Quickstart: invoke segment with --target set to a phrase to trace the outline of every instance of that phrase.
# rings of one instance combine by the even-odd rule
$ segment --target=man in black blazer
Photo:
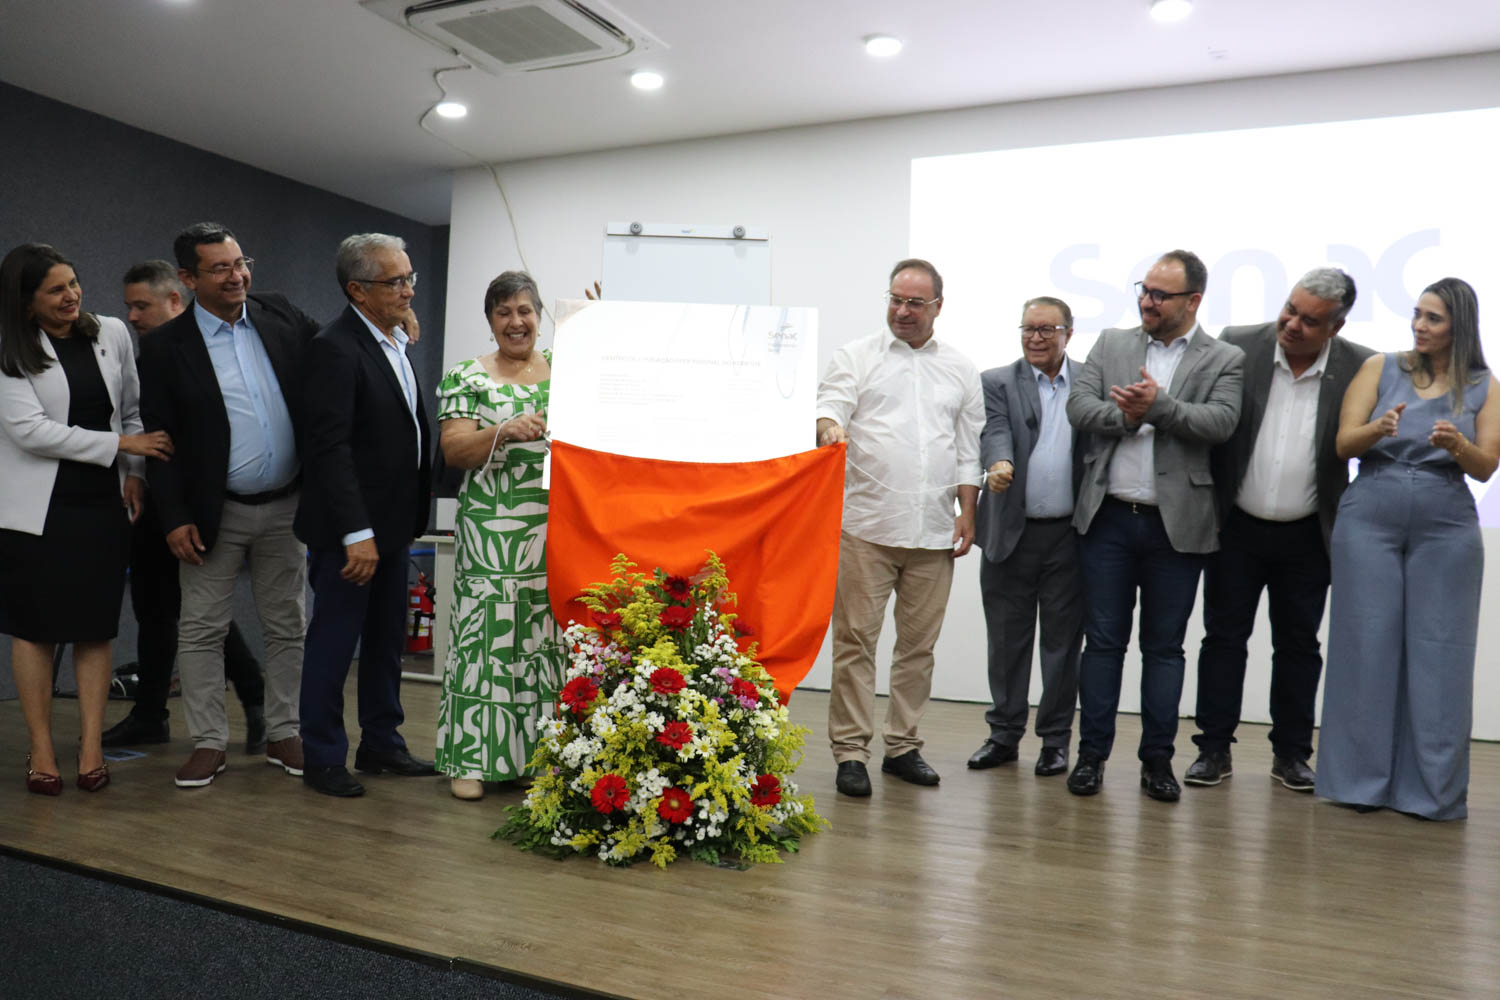
[[[1077,693],[1079,660],[1083,638],[1083,605],[1078,536],[1070,521],[1082,473],[1083,446],[1066,416],[1066,404],[1075,373],[1065,351],[1072,332],[1072,311],[1062,299],[1041,296],[1024,303],[1021,324],[1022,357],[1009,365],[982,373],[987,420],[980,439],[981,460],[989,474],[978,504],[976,542],[982,551],[980,579],[988,639],[988,674],[993,703],[985,715],[991,734],[967,762],[970,769],[987,768],[1015,761],[1027,721],[1034,638],[1040,613],[1042,692],[1034,728],[1043,745],[1033,772],[1042,777],[1066,772]]]
[[[374,233],[345,238],[337,253],[337,277],[350,305],[312,341],[308,351],[309,380],[306,387],[304,448],[306,483],[296,518],[296,533],[310,548],[310,577],[316,600],[306,640],[301,698],[301,724],[306,756],[305,784],[324,794],[351,798],[364,790],[345,768],[348,746],[343,720],[343,689],[355,648],[359,646],[358,716],[362,732],[354,767],[363,772],[416,776],[436,774],[431,763],[411,757],[397,728],[405,720],[399,696],[410,540],[426,528],[430,495],[429,441],[421,392],[405,352],[414,320],[410,307],[416,279],[401,239]]]
[[[301,478],[297,444],[303,351],[319,325],[281,295],[250,293],[253,260],[245,256],[232,233],[215,223],[199,223],[180,233],[174,244],[179,279],[196,295],[192,306],[141,341],[142,416],[149,428],[169,431],[177,448],[171,462],[148,462],[148,479],[169,549],[179,561],[182,596],[177,657],[186,719],[196,749],[175,777],[179,788],[208,786],[226,767],[227,727],[224,704],[224,650],[237,574],[248,557],[255,600],[266,644],[266,760],[298,776],[303,765],[297,713],[305,624],[305,553],[291,530]]]
[[[1315,701],[1322,665],[1318,634],[1330,580],[1328,546],[1338,502],[1348,483],[1348,467],[1334,449],[1341,404],[1347,386],[1372,351],[1337,336],[1356,297],[1354,281],[1342,271],[1325,267],[1307,273],[1291,291],[1277,321],[1256,326],[1226,328],[1220,339],[1245,351],[1241,417],[1233,436],[1212,452],[1213,478],[1221,516],[1220,548],[1206,564],[1204,580],[1204,637],[1198,663],[1197,734],[1193,738],[1201,753],[1183,777],[1187,785],[1215,785],[1233,774],[1230,748],[1240,718],[1247,650],[1262,590],[1268,591],[1273,652],[1270,693],[1272,777],[1294,791],[1312,793],[1316,776],[1308,761],[1312,753]]]

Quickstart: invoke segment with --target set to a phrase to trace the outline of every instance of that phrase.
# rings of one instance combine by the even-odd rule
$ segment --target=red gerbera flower
[[[670,629],[679,630],[684,629],[692,623],[694,616],[694,612],[692,608],[673,605],[666,608],[660,613],[659,619],[662,624]]]
[[[650,677],[650,683],[654,691],[661,694],[668,695],[674,694],[684,689],[686,685],[686,680],[680,672],[671,667],[659,667],[653,671]]]
[[[681,823],[687,820],[692,814],[693,801],[686,790],[676,787],[670,787],[664,791],[662,798],[657,810],[660,817],[671,823]]]
[[[663,583],[663,589],[669,597],[678,600],[688,600],[691,594],[691,585],[687,578],[680,576],[667,576]]]
[[[742,678],[735,678],[731,684],[731,693],[738,698],[758,701],[761,693],[756,685]]]
[[[656,738],[657,742],[678,751],[693,739],[693,730],[689,723],[682,721],[672,721],[666,723]]]
[[[582,716],[598,695],[599,690],[597,685],[593,679],[588,677],[577,677],[567,683],[560,691],[559,700],[576,715]]]
[[[611,629],[619,627],[622,622],[622,617],[619,613],[613,612],[598,612],[593,615],[593,620],[598,627],[606,629]]]
[[[779,778],[773,774],[760,774],[751,787],[751,803],[758,807],[767,807],[777,805],[781,799],[781,786]]]
[[[629,799],[629,788],[624,778],[611,772],[598,779],[591,790],[590,797],[594,808],[602,814],[607,814],[617,809],[623,809]]]

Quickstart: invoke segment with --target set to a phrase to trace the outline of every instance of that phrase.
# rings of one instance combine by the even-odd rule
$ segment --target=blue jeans
[[[1178,552],[1172,548],[1157,508],[1106,498],[1081,541],[1085,596],[1085,646],[1080,665],[1080,750],[1107,759],[1112,751],[1125,651],[1129,644],[1137,588],[1141,595],[1140,623],[1142,732],[1139,759],[1171,758],[1178,725],[1178,709],[1185,668],[1183,641],[1206,557],[1202,554]]]

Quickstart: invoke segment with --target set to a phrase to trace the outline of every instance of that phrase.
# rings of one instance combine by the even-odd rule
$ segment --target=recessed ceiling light
[[[1192,0],[1154,0],[1150,9],[1151,16],[1160,23],[1172,23],[1185,19],[1192,11]]]
[[[650,91],[660,89],[664,83],[664,79],[661,74],[645,70],[634,72],[630,78],[631,84],[638,89]]]
[[[865,37],[864,41],[865,49],[868,55],[880,58],[887,58],[898,54],[903,48],[902,41],[892,36],[876,34]]]
[[[460,119],[467,115],[468,109],[463,103],[455,101],[444,101],[437,104],[434,109],[439,116],[449,119]]]

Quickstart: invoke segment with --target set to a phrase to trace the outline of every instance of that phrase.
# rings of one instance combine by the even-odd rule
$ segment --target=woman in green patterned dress
[[[465,800],[483,797],[483,782],[522,778],[538,738],[539,721],[551,717],[565,662],[560,635],[549,609],[545,570],[547,494],[541,483],[551,358],[535,347],[540,306],[538,287],[526,272],[506,271],[489,283],[483,306],[498,349],[450,369],[439,386],[441,442],[447,465],[467,470],[460,490],[456,529],[456,564],[449,637],[437,731],[436,767],[451,778],[452,795]]]

